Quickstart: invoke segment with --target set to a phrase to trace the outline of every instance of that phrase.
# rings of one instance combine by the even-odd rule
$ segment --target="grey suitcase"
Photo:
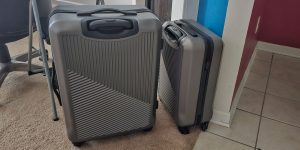
[[[182,134],[188,134],[190,126],[198,125],[205,131],[212,116],[212,111],[214,95],[221,57],[222,49],[223,46],[221,38],[194,21],[190,20],[181,20],[177,21],[164,23],[163,28],[163,37],[165,41],[161,57],[159,85],[159,96],[166,109],[170,112]]]
[[[84,142],[98,138],[121,134],[139,130],[149,130],[153,127],[155,120],[155,111],[157,107],[157,91],[158,77],[161,43],[161,35],[162,27],[160,21],[146,8],[139,6],[95,6],[83,5],[81,6],[60,6],[54,9],[50,16],[49,31],[59,87],[65,118],[67,133],[70,140],[75,146],[79,146]]]

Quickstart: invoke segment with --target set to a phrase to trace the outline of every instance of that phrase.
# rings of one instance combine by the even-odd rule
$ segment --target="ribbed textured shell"
[[[105,86],[73,72],[70,71],[68,72],[70,89],[71,93],[73,110],[76,129],[77,133],[77,137],[81,139],[85,139],[94,137],[103,136],[109,135],[115,133],[120,133],[147,126],[151,123],[152,113],[148,112],[152,109],[152,106],[139,100],[119,92],[111,89]]]
[[[161,60],[160,70],[159,85],[159,95],[163,103],[170,113],[174,116],[176,116],[176,111],[178,107],[179,90],[180,84],[181,64],[182,50],[180,49],[174,49],[171,47],[166,43],[164,45],[164,50],[162,51]]]
[[[140,33],[139,35],[129,38],[117,40],[96,40],[83,37],[79,35],[63,34],[60,39],[63,51],[62,54],[67,70],[66,78],[70,88],[69,91],[71,98],[70,102],[73,110],[76,131],[78,139],[90,139],[94,137],[98,137],[120,133],[149,126],[153,118],[153,108],[154,98],[156,94],[155,87],[156,85],[154,81],[157,75],[157,54],[158,52],[156,43],[157,39],[155,33]]]

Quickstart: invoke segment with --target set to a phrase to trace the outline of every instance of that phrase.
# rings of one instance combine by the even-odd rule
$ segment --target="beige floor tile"
[[[263,150],[299,150],[300,148],[300,128],[295,127],[291,126],[275,121],[269,119],[263,118],[261,124],[260,131],[258,139],[258,143],[257,147],[262,149]]]
[[[264,93],[257,91],[256,91],[246,88],[245,87],[240,98],[240,100],[238,106],[239,109],[243,110],[260,115],[262,108],[264,96]]]
[[[263,116],[277,120],[283,122],[297,126],[299,126],[300,128],[300,102],[299,102],[293,100],[289,100],[284,98],[276,97],[278,96],[267,95],[265,100],[263,112]]]
[[[265,92],[267,84],[268,77],[266,76],[251,72],[250,73],[246,82],[245,87],[255,90],[262,92]]]
[[[252,66],[251,71],[252,72],[259,74],[263,76],[268,76],[270,71],[271,65],[271,63],[269,62],[264,61],[260,60],[255,60]]]
[[[255,143],[258,130],[259,122],[259,116],[242,111],[238,110],[237,110],[231,126],[230,128],[225,127],[221,126],[211,123],[209,126],[208,131],[213,133],[239,142],[250,146],[255,146]]]
[[[276,65],[280,65],[287,66],[287,67],[300,69],[300,58],[292,57],[278,54],[274,54],[274,58],[272,64]]]
[[[272,56],[273,54],[270,52],[265,51],[261,50],[258,50],[256,54],[256,55],[255,59],[258,60],[266,61],[267,62],[271,62]]]
[[[271,69],[272,67],[271,71],[272,69],[270,76],[273,78],[287,81],[292,82],[300,83],[300,68],[292,67],[288,66],[288,64],[280,63],[273,63]]]
[[[300,102],[300,83],[291,82],[283,80],[272,78],[270,78],[268,84],[267,94],[268,93],[276,96],[283,97],[289,99],[295,100]]]
[[[202,132],[199,137],[195,145],[193,150],[253,150],[253,148],[249,147],[239,143],[237,143],[228,139],[206,132]]]

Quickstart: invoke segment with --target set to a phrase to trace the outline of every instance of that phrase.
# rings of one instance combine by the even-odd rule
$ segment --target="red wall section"
[[[289,46],[293,47],[300,48],[300,0],[255,0],[252,15],[250,21],[247,35],[243,53],[241,60],[239,71],[236,83],[234,96],[240,84],[246,70],[258,40],[276,44]],[[259,15],[261,17],[260,26],[257,34],[255,34],[256,27]]]
[[[276,44],[289,46],[293,47],[300,48],[300,0],[267,0],[267,3],[265,4],[265,8],[262,21],[261,24],[258,39],[259,37],[259,40],[267,42]]]
[[[255,48],[258,40],[257,38],[257,34],[255,34],[255,32],[259,16],[262,16],[266,0],[255,0],[252,13],[250,20],[249,26],[248,30],[245,44],[240,66],[238,75],[235,87],[235,89],[234,96],[240,84],[248,65]],[[261,21],[263,18],[264,17],[261,17]]]

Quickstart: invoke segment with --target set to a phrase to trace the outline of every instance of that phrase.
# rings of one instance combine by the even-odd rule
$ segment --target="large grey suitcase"
[[[60,6],[54,9],[50,19],[49,31],[58,81],[64,113],[68,137],[72,141],[74,145],[79,145],[83,142],[97,138],[109,136],[139,130],[147,130],[151,129],[155,121],[155,109],[157,106],[157,91],[158,77],[161,43],[161,24],[157,17],[150,12],[146,8],[139,6],[92,6],[84,5],[82,6]]]
[[[164,23],[163,28],[163,35],[165,42],[161,57],[159,85],[159,95],[160,99],[164,105],[171,114],[175,121],[181,133],[185,134],[189,133],[189,126],[198,125],[205,131],[212,116],[212,111],[215,89],[219,68],[222,50],[222,39],[194,21],[190,20],[180,20],[178,21]]]

